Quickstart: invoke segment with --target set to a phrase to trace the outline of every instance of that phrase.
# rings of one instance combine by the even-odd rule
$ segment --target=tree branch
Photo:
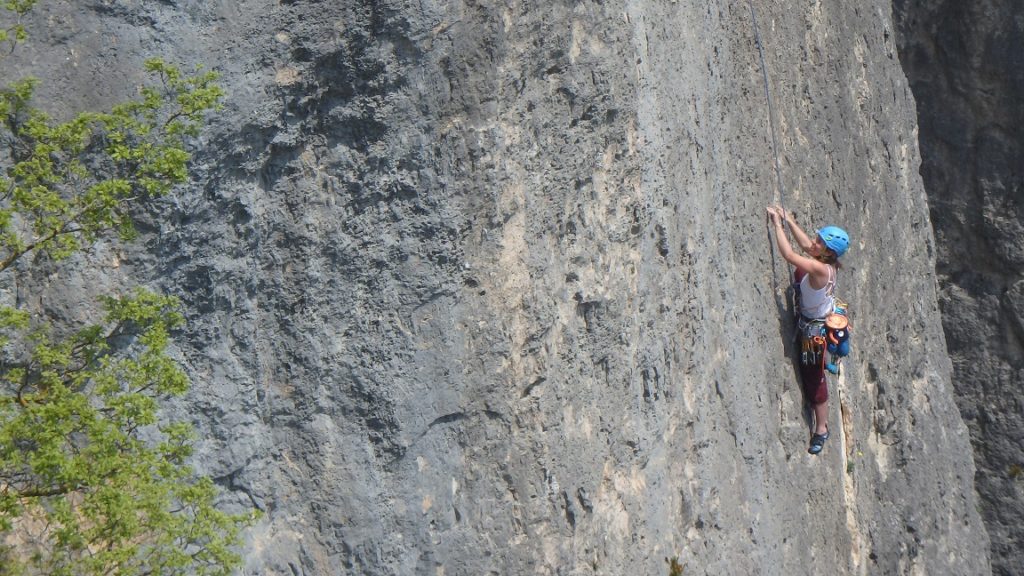
[[[74,218],[79,218],[84,214],[84,210],[75,215],[73,219],[66,221],[60,228],[55,230],[43,238],[27,246],[21,250],[16,250],[4,260],[0,262],[0,271],[4,271],[8,268],[16,261],[29,252],[59,236],[81,232],[83,228],[75,228],[71,229],[67,228],[74,222]]]
[[[57,487],[45,488],[38,488],[23,490],[14,490],[15,497],[24,498],[48,497],[64,495],[74,492],[80,489],[82,487],[58,486]]]

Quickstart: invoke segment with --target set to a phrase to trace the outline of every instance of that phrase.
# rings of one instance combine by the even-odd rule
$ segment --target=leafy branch
[[[183,322],[175,299],[139,289],[120,297],[101,297],[104,319],[60,338],[42,317],[30,318],[28,311],[0,305],[0,573],[26,575],[174,574],[227,575],[242,561],[236,551],[240,530],[255,518],[251,513],[229,514],[215,507],[218,490],[209,478],[199,477],[188,464],[194,434],[187,422],[168,422],[157,415],[162,401],[185,393],[190,382],[167,351],[171,333]],[[15,264],[34,254],[56,261],[89,249],[96,240],[114,235],[126,241],[135,237],[131,214],[145,201],[166,194],[188,180],[188,143],[223,96],[216,74],[197,69],[189,75],[158,59],[145,64],[154,81],[141,89],[138,98],[102,112],[83,112],[66,121],[56,121],[31,104],[37,80],[27,78],[0,89],[0,142],[10,147],[0,159],[0,273],[16,274]],[[0,13],[17,19],[9,28],[0,23],[0,41],[13,47],[25,39],[21,18],[36,0],[0,0]]]
[[[0,27],[0,43],[7,43],[9,46],[8,55],[16,49],[17,45],[25,41],[28,37],[27,31],[22,23],[22,18],[36,4],[37,0],[4,0],[0,6],[9,13],[13,14],[15,21],[11,24]]]
[[[214,507],[216,491],[209,479],[196,478],[185,460],[190,456],[191,428],[183,423],[160,426],[157,415],[160,399],[185,393],[189,382],[181,370],[166,354],[170,331],[181,323],[175,299],[139,289],[122,298],[104,298],[105,323],[87,328],[56,344],[39,331],[31,335],[30,369],[4,370],[0,386],[18,389],[27,401],[13,401],[8,397],[0,410],[0,532],[26,527],[30,524],[45,524],[53,537],[34,547],[26,544],[6,551],[8,562],[18,558],[46,558],[46,562],[32,567],[47,574],[93,566],[81,572],[89,574],[115,567],[118,573],[129,573],[157,559],[164,573],[212,573],[219,573],[241,560],[231,549],[237,544],[239,528],[251,520],[251,515],[227,515]],[[31,382],[31,394],[24,393],[25,382]]]
[[[157,58],[146,62],[146,68],[160,83],[142,88],[140,99],[121,104],[106,113],[84,112],[65,122],[54,122],[47,114],[30,106],[36,80],[23,80],[0,92],[0,125],[8,131],[16,144],[13,154],[15,162],[0,179],[0,190],[7,191],[0,198],[0,271],[7,269],[28,252],[42,253],[59,260],[87,247],[104,233],[115,231],[124,241],[135,236],[129,211],[141,201],[165,194],[188,179],[187,164],[189,160],[185,139],[196,135],[208,110],[217,108],[224,92],[216,83],[217,73],[200,71],[188,76]]]

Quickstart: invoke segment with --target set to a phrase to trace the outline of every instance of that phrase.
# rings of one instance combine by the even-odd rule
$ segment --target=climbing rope
[[[778,147],[776,135],[775,114],[770,92],[768,75],[765,60],[763,44],[759,30],[756,14],[752,2],[748,0],[748,5],[751,15],[755,40],[759,55],[765,94],[769,116],[769,123],[776,178],[779,195],[777,204],[784,208],[783,199],[785,195],[785,190],[782,178],[778,151]],[[783,223],[788,225],[788,221]]]
[[[770,87],[764,53],[764,48],[757,21],[756,13],[751,0],[747,1],[750,11],[755,41],[758,50],[769,117],[769,124],[778,196],[776,204],[786,212],[784,201],[785,191],[779,158],[778,147],[776,135],[775,112],[770,92]],[[772,256],[772,262],[776,261],[774,244],[771,240],[771,232],[768,230],[768,243]],[[776,267],[773,265],[773,277],[774,291],[778,292],[778,279],[776,275]],[[787,234],[789,233],[788,217],[782,221]],[[787,263],[786,269],[788,278],[792,278],[792,271]]]

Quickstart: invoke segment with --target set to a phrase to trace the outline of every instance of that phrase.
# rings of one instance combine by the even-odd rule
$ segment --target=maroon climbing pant
[[[800,369],[804,392],[806,401],[812,405],[817,405],[828,401],[828,391],[824,368],[820,365],[812,365],[808,366],[801,364]]]

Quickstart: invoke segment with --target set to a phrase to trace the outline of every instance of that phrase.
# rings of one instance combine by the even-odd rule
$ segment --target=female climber
[[[776,240],[781,255],[796,268],[793,281],[797,285],[799,316],[798,325],[802,349],[808,351],[811,338],[820,331],[821,324],[833,310],[835,301],[834,293],[839,265],[838,260],[849,248],[849,237],[845,231],[835,226],[828,226],[817,231],[813,240],[804,232],[784,209],[776,206],[766,208],[775,230]],[[805,354],[801,360],[800,369],[805,398],[810,405],[814,416],[814,428],[808,451],[811,455],[820,453],[829,437],[828,422],[828,393],[823,361],[808,361]],[[787,221],[798,245],[806,255],[798,254],[792,247],[782,224]]]

